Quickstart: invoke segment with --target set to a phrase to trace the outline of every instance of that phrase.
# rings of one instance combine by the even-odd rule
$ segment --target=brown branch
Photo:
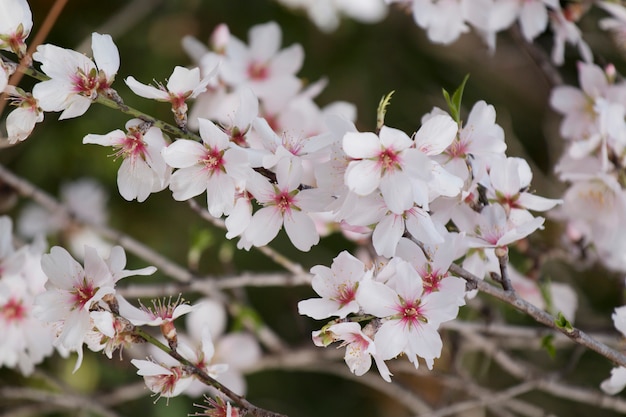
[[[561,327],[557,325],[557,319],[550,314],[519,297],[513,292],[509,292],[501,290],[482,280],[468,271],[453,263],[450,267],[450,272],[467,280],[471,287],[477,288],[480,291],[493,296],[503,301],[533,318],[534,320],[563,334],[575,342],[588,348],[596,352],[617,364],[626,367],[626,356],[604,344],[594,339],[580,329],[573,327]]]

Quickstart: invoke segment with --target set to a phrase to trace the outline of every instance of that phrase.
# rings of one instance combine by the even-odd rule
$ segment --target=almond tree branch
[[[575,342],[588,348],[600,354],[618,365],[626,367],[626,355],[625,355],[594,339],[581,330],[572,326],[565,326],[561,327],[557,325],[557,319],[550,314],[521,298],[515,293],[502,290],[482,280],[468,271],[453,263],[449,270],[454,274],[468,281],[468,286],[495,297],[532,317],[536,321],[563,334]]]

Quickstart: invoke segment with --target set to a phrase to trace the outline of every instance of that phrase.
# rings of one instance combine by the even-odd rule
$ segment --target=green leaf
[[[250,307],[242,305],[237,305],[234,312],[234,319],[231,328],[232,331],[236,331],[250,328],[257,329],[261,328],[263,325],[263,321],[261,317],[257,311]]]
[[[447,90],[443,89],[442,90],[444,98],[447,104],[452,117],[457,123],[460,123],[460,113],[462,98],[464,90],[466,83],[469,78],[469,73],[464,78],[461,84],[454,92],[451,97]]]
[[[380,132],[380,130],[384,124],[385,117],[388,105],[390,104],[391,98],[395,91],[391,91],[386,95],[382,97],[379,103],[377,110],[377,126],[376,130]]]
[[[555,320],[555,325],[559,328],[564,330],[568,333],[572,333],[574,329],[570,322],[566,319],[562,313],[563,312],[559,312],[556,319]]]
[[[556,354],[556,349],[554,345],[554,340],[555,338],[553,334],[549,334],[545,336],[544,336],[541,341],[541,347],[546,350],[550,357],[554,358]]]

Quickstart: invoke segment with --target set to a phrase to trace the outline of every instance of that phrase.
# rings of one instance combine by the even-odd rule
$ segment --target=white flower
[[[115,155],[124,159],[118,171],[117,182],[120,193],[128,202],[136,198],[139,203],[145,201],[150,194],[164,189],[169,183],[171,169],[164,161],[161,151],[166,147],[167,143],[161,130],[153,126],[146,130],[142,126],[142,121],[138,119],[133,119],[126,123],[127,134],[119,129],[104,135],[89,134],[83,138],[83,144],[98,144],[104,146],[112,146],[116,151]]]
[[[315,206],[320,203],[315,190],[299,190],[301,174],[295,165],[293,171],[288,164],[278,166],[276,184],[272,184],[262,178],[251,182],[247,185],[250,192],[263,207],[254,213],[244,233],[242,245],[264,246],[275,238],[283,225],[288,236],[294,246],[302,251],[308,251],[311,247],[319,242],[319,234],[312,219],[306,212],[313,211]]]
[[[24,40],[29,36],[33,24],[32,19],[32,14],[29,6],[27,0],[2,0],[0,3],[0,50],[12,51],[21,58],[25,55],[27,48]]]
[[[37,83],[33,89],[33,95],[39,102],[40,107],[45,111],[63,111],[59,119],[66,119],[80,116],[86,112],[92,101],[100,93],[107,93],[111,86],[120,64],[118,50],[110,36],[92,33],[92,46],[95,63],[84,55],[78,52],[48,44],[39,46],[33,55],[33,59],[41,63],[41,70],[51,79]]]
[[[13,144],[19,141],[24,141],[31,133],[34,128],[36,123],[42,122],[44,118],[44,114],[39,106],[38,102],[32,95],[10,85],[6,90],[10,94],[11,105],[18,107],[10,113],[6,119],[6,126],[9,143]]]
[[[248,33],[249,47],[234,36],[230,36],[226,49],[226,56],[220,71],[220,75],[226,84],[238,88],[244,86],[249,86],[260,99],[283,103],[301,88],[301,81],[294,75],[301,67],[304,56],[302,47],[297,44],[279,51],[282,38],[281,28],[274,21],[265,24],[253,26]]]
[[[345,318],[348,314],[358,312],[359,306],[355,299],[358,283],[368,274],[372,271],[367,271],[363,263],[346,251],[342,251],[333,261],[331,268],[320,265],[315,266],[310,270],[313,275],[312,282],[313,289],[323,298],[316,298],[300,301],[298,305],[299,313],[319,320],[334,316]]]
[[[88,334],[95,327],[90,313],[94,309],[109,311],[109,303],[115,294],[115,285],[118,280],[130,275],[137,274],[147,275],[152,273],[156,270],[152,267],[134,271],[124,271],[125,257],[121,248],[114,248],[110,257],[106,260],[100,257],[94,248],[85,246],[85,255],[84,268],[63,248],[56,246],[51,249],[50,253],[42,256],[41,265],[44,272],[48,277],[46,285],[46,291],[37,296],[35,303],[35,316],[45,322],[52,323],[59,331],[55,345],[65,350],[78,352],[78,358],[74,371],[80,367],[83,355],[82,346]]]
[[[418,356],[424,359],[431,370],[435,359],[439,357],[443,344],[437,329],[441,323],[455,318],[458,313],[457,293],[437,292],[425,293],[421,278],[412,265],[402,260],[389,264],[379,275],[389,274],[389,279],[384,283],[371,279],[364,280],[360,283],[356,298],[365,313],[371,314],[384,319],[374,338],[377,353],[384,361],[393,358],[404,352],[411,362],[418,368]],[[389,268],[390,272],[385,271]]]
[[[175,200],[185,201],[206,191],[207,195],[207,206],[212,216],[220,217],[224,214],[229,214],[235,204],[235,195],[238,187],[250,174],[251,170],[249,166],[247,154],[240,148],[232,146],[227,135],[210,121],[205,119],[199,119],[200,133],[203,143],[182,139],[177,140],[163,150],[163,158],[168,165],[179,169],[172,174],[170,185]]]
[[[85,268],[76,262],[66,250],[60,247],[53,247],[49,253],[42,256],[42,268],[49,280],[46,285],[47,291],[37,296],[35,314],[40,320],[53,323],[57,322],[60,333],[55,343],[65,349],[78,352],[78,359],[74,370],[78,369],[82,362],[82,347],[87,333],[93,327],[90,316],[90,309],[102,303],[104,297],[115,293],[115,282],[113,276],[103,259],[90,247],[85,247]]]
[[[145,384],[154,393],[159,394],[159,398],[163,397],[167,398],[174,397],[181,394],[193,381],[192,376],[185,373],[181,366],[173,366],[169,367],[165,365],[149,360],[132,359],[131,363],[138,368],[137,374],[144,377]]]

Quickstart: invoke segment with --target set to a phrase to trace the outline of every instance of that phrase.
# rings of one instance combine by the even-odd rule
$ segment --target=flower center
[[[82,309],[94,296],[97,290],[98,289],[94,287],[93,282],[88,282],[86,278],[83,278],[83,282],[79,285],[74,287],[74,289],[70,292],[73,296],[72,299],[73,303],[72,310],[77,308]]]
[[[274,203],[282,214],[283,213],[290,211],[293,206],[293,196],[289,193],[284,191],[277,194],[274,199]]]
[[[383,171],[392,170],[400,167],[400,163],[399,165],[400,159],[397,153],[392,149],[387,148],[378,155],[378,162],[382,168]]]
[[[26,309],[23,304],[22,301],[12,297],[9,301],[0,308],[0,314],[8,323],[15,322],[23,320],[26,316]]]
[[[223,152],[215,148],[211,148],[213,149],[208,149],[204,157],[203,161],[202,161],[208,171],[212,174],[214,174],[224,170],[224,165]]]
[[[258,62],[253,62],[249,64],[247,71],[249,78],[253,80],[260,81],[267,79],[269,76],[269,71],[266,64]]]
[[[355,287],[347,285],[346,283],[341,283],[337,289],[337,295],[335,300],[339,302],[342,307],[353,301],[355,298]]]

